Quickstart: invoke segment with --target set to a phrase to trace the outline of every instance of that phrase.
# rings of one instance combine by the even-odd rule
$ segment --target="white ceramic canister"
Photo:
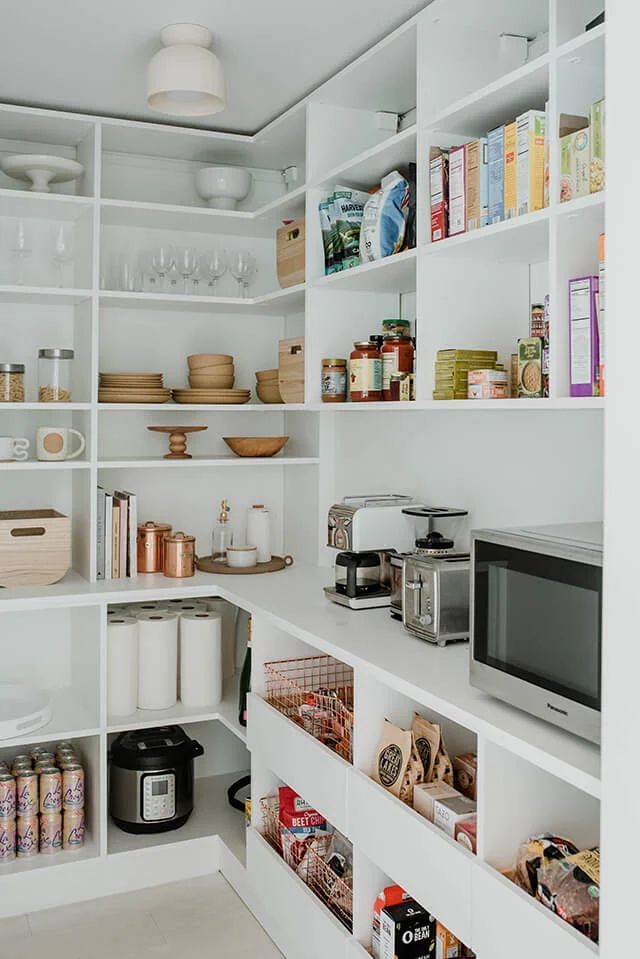
[[[261,504],[250,506],[247,512],[247,543],[257,547],[257,563],[269,563],[272,557],[271,548],[271,515],[270,510]]]

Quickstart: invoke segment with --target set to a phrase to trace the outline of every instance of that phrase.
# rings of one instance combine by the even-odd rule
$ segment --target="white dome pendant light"
[[[213,34],[205,27],[193,24],[180,23],[164,27],[160,34],[163,48],[154,55],[148,65],[147,78],[147,101],[150,108],[157,112],[174,116],[187,117],[211,115],[224,109],[226,104],[223,69],[218,57],[209,49]]]

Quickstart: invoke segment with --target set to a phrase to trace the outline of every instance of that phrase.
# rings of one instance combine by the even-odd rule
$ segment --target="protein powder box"
[[[412,900],[384,908],[381,913],[380,938],[380,959],[434,959],[436,944],[436,920],[419,904]]]

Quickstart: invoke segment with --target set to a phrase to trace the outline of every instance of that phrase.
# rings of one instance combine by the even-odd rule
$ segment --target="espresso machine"
[[[331,506],[328,516],[328,545],[339,551],[335,565],[335,586],[325,588],[326,595],[332,601],[352,609],[365,609],[389,607],[391,603],[391,578],[390,557],[404,553],[413,547],[415,536],[415,520],[404,511],[415,505],[412,496],[396,494],[379,494],[366,496],[350,496]]]

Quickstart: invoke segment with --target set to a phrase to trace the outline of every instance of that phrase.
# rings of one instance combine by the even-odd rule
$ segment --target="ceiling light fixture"
[[[160,34],[163,48],[155,53],[148,65],[147,78],[147,101],[150,108],[159,113],[182,117],[211,115],[224,109],[226,105],[223,68],[217,56],[209,49],[213,36],[207,28],[196,24],[179,23],[164,27]]]

